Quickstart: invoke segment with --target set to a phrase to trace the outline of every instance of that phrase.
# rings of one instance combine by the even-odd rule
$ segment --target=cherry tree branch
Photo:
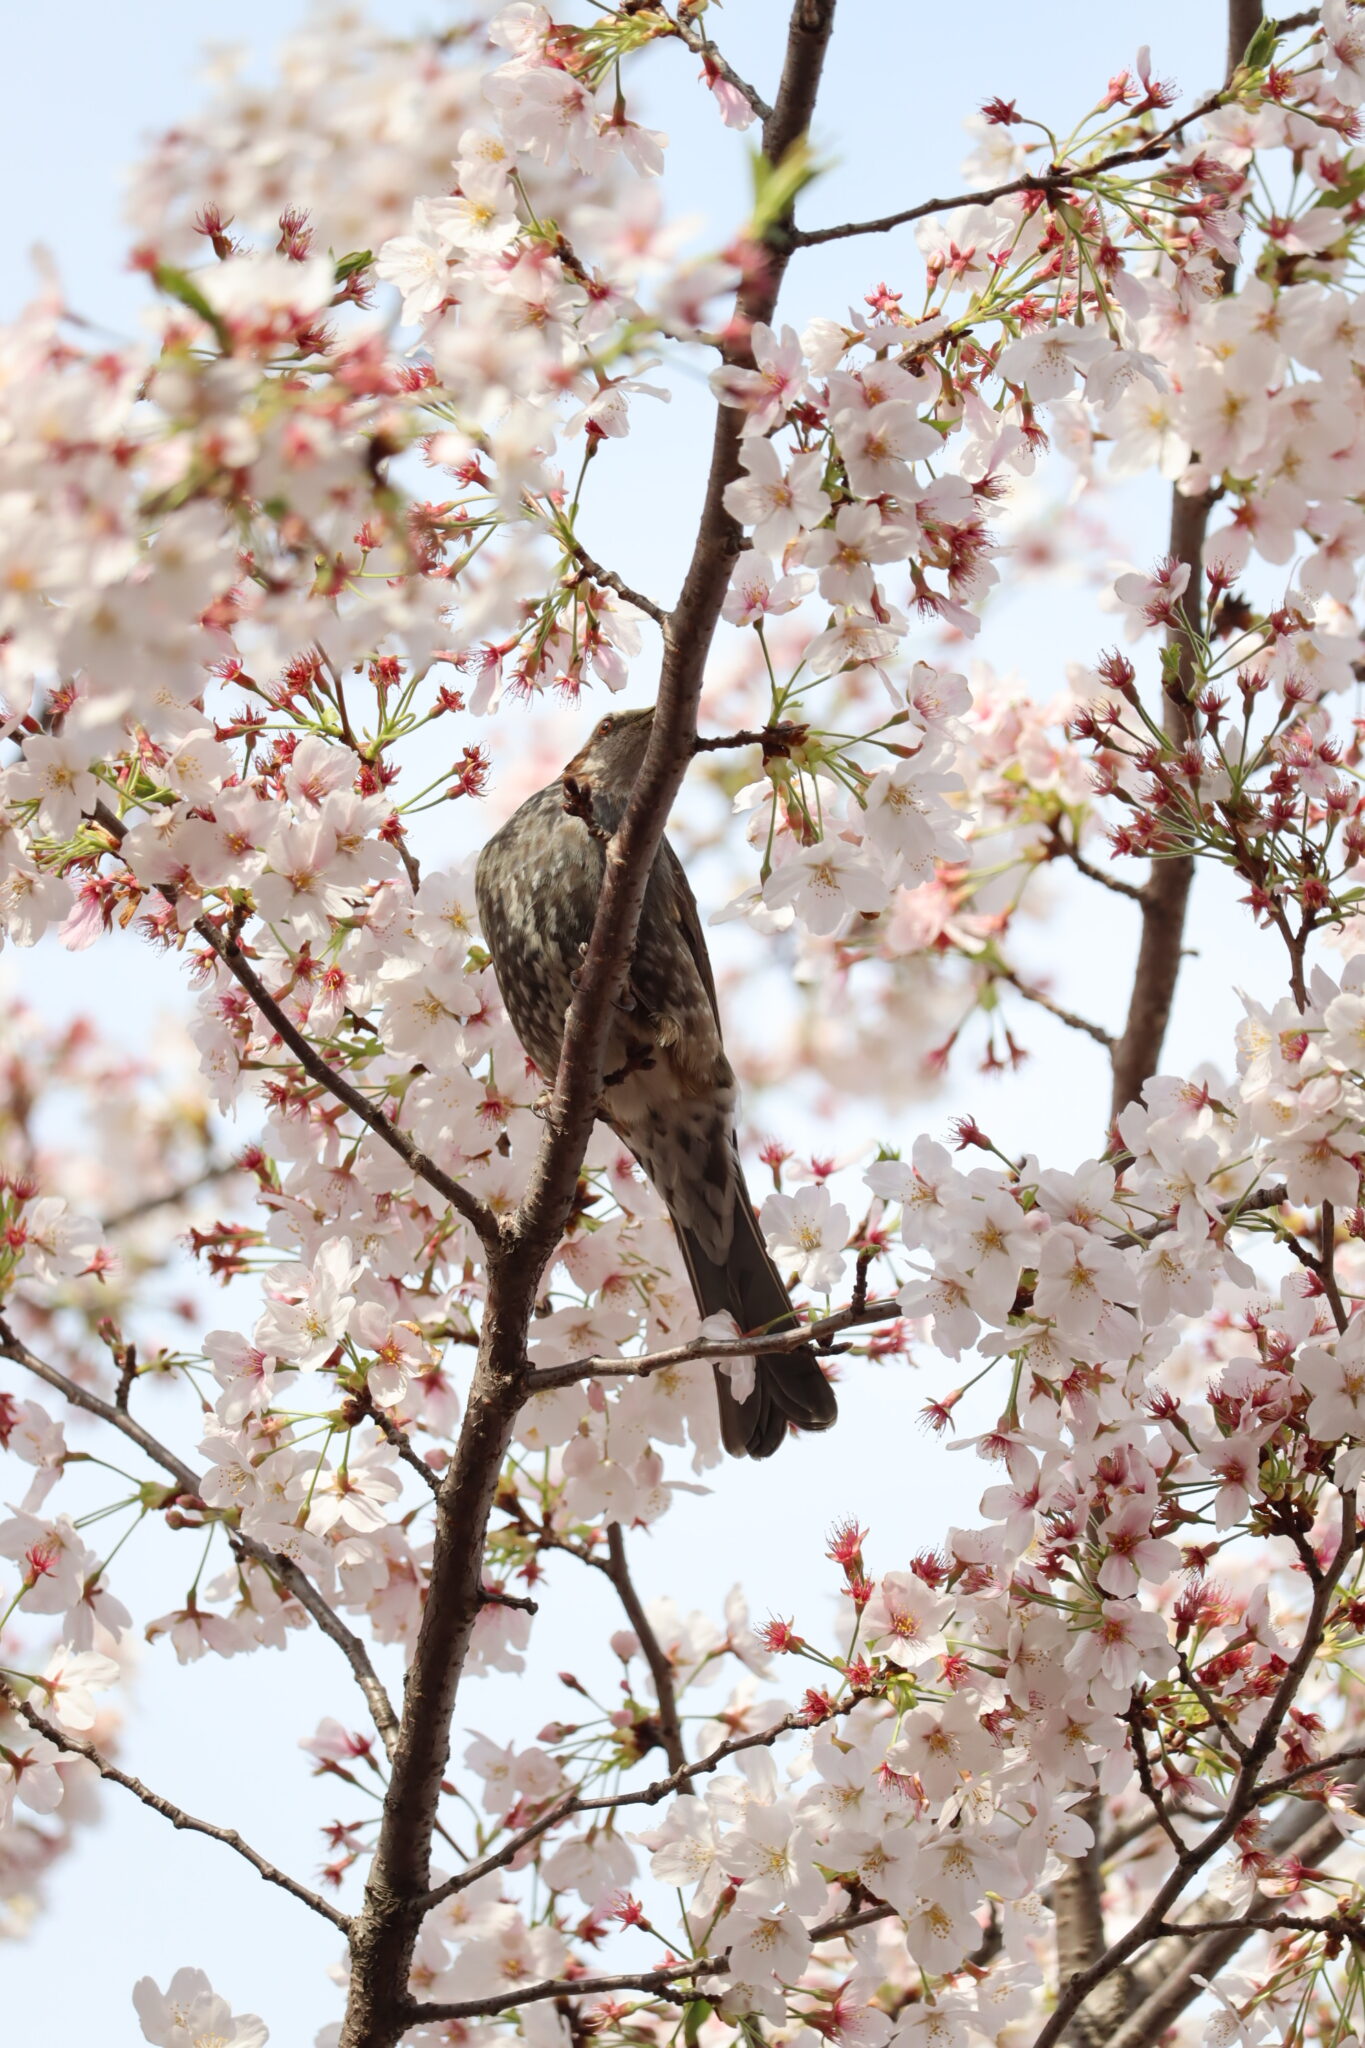
[[[841,1309],[787,1331],[722,1339],[700,1337],[635,1358],[591,1357],[533,1370],[527,1381],[528,1396],[592,1379],[647,1377],[666,1368],[695,1362],[782,1354],[810,1342],[824,1349],[844,1330],[900,1319],[906,1313],[895,1296],[867,1302],[852,1301]],[[1273,1183],[1219,1206],[1219,1214],[1227,1225],[1244,1225],[1252,1216],[1281,1207],[1289,1199],[1283,1183]],[[1115,1233],[1110,1242],[1117,1247],[1147,1244],[1176,1227],[1173,1213],[1139,1229]]]
[[[568,536],[565,543],[580,566],[593,583],[610,589],[661,627],[666,624],[669,616],[665,608],[624,582],[618,574],[605,568],[582,547],[574,536]]]
[[[0,1697],[39,1735],[62,1752],[88,1760],[105,1780],[125,1789],[178,1830],[196,1833],[223,1844],[248,1863],[265,1881],[280,1888],[345,1933],[350,1928],[349,1918],[256,1851],[236,1830],[201,1820],[109,1761],[92,1743],[70,1736],[56,1724],[37,1712],[27,1700],[19,1697],[6,1680],[0,1678]]]
[[[1156,1821],[1179,1856],[1186,1846],[1174,1825],[1166,1804],[1153,1778],[1140,1705],[1135,1700],[1130,1703],[1127,1719],[1140,1786]],[[1105,1857],[1110,1853],[1107,1845],[1098,1843],[1101,1855]]]
[[[1233,1922],[1219,1917],[1217,1900],[1208,1900],[1187,1920],[1178,1922],[1147,1951],[1133,1974],[1134,2005],[1110,2038],[1107,2048],[1153,2048],[1188,2006],[1203,1995],[1203,1981],[1214,1980],[1262,1924],[1261,1907],[1267,1917],[1273,1913],[1275,1900],[1264,1896],[1251,1914]],[[1303,1867],[1315,1868],[1348,1844],[1330,1815],[1315,1816],[1314,1806],[1293,1806],[1272,1828],[1267,1846],[1275,1856],[1293,1855]]]
[[[794,247],[809,247],[832,241],[884,233],[934,214],[969,206],[988,206],[999,199],[1026,192],[1056,195],[1076,189],[1125,166],[1157,159],[1182,143],[1185,129],[1226,102],[1229,90],[1225,86],[1207,96],[1177,120],[1144,143],[1116,151],[1083,168],[1054,165],[1045,173],[1025,174],[990,187],[929,199],[917,205],[868,220],[793,232]]]
[[[324,1059],[267,988],[243,952],[236,936],[205,915],[194,920],[193,928],[250,997],[259,1013],[314,1081],[343,1104],[410,1167],[414,1175],[440,1194],[476,1231],[485,1245],[497,1238],[499,1226],[491,1210],[460,1183],[444,1172],[358,1089]],[[126,836],[126,827],[101,799],[90,814],[118,845]],[[162,893],[174,900],[174,890],[163,885]]]
[[[1146,901],[1146,890],[1144,886],[1133,884],[1091,862],[1074,841],[1063,834],[1059,825],[1054,825],[1047,845],[1057,854],[1067,859],[1078,872],[1089,880],[1140,905]]]
[[[241,949],[237,939],[206,917],[199,917],[193,927],[254,1002],[256,1008],[311,1078],[341,1102],[410,1167],[415,1176],[441,1195],[487,1244],[498,1232],[497,1220],[487,1205],[437,1165],[362,1092],[330,1065],[289,1018],[280,1003],[271,995]]]
[[[721,1953],[663,1965],[654,1970],[610,1976],[551,1979],[484,1998],[446,2003],[412,2002],[407,2009],[408,2020],[413,2023],[485,2017],[524,2005],[567,1996],[578,1997],[627,1990],[658,1993],[678,1980],[707,1974],[724,1975],[729,1965],[729,1950]],[[836,1915],[808,1930],[814,1943],[832,1938],[895,1915],[895,1908],[881,1904]]]
[[[823,1345],[840,1332],[854,1326],[884,1322],[905,1315],[898,1301],[893,1298],[847,1307],[794,1329],[758,1336],[715,1339],[701,1337],[637,1358],[587,1358],[533,1371],[528,1379],[528,1394],[544,1392],[592,1378],[645,1377],[675,1365],[701,1361],[781,1354],[809,1343]]]
[[[1340,1535],[1333,1558],[1315,1589],[1303,1633],[1240,1765],[1224,1814],[1199,1844],[1186,1846],[1145,1910],[1126,1931],[1085,1966],[1069,1973],[1060,1983],[1057,2004],[1036,2037],[1032,2048],[1054,2048],[1079,2017],[1084,2028],[1083,2009],[1094,1992],[1114,1979],[1126,2005],[1130,1991],[1125,1972],[1130,1959],[1161,1935],[1168,1915],[1191,1881],[1230,1840],[1256,1803],[1262,1769],[1274,1751],[1282,1724],[1318,1651],[1339,1578],[1357,1547],[1355,1493],[1342,1491]],[[1124,2016],[1122,2008],[1111,2014],[1107,2000],[1101,2021],[1107,2048],[1112,2048],[1114,2024]]]
[[[1109,1031],[1063,1006],[1040,988],[1024,980],[1015,969],[1005,964],[993,961],[986,967],[991,980],[1003,981],[1013,988],[1021,997],[1039,1007],[1070,1028],[1088,1036],[1112,1054],[1117,1042]]]
[[[670,22],[673,32],[686,46],[711,66],[715,73],[734,89],[745,100],[759,120],[766,122],[771,118],[773,110],[757,91],[736,72],[697,23],[680,12],[676,15],[667,15],[667,9],[660,8]]]
[[[1186,913],[1195,863],[1191,854],[1172,854],[1153,859],[1143,893],[1141,938],[1125,1028],[1114,1050],[1111,1119],[1140,1097],[1142,1086],[1157,1070],[1181,966]],[[1195,717],[1191,702],[1198,676],[1192,640],[1202,621],[1203,544],[1213,496],[1206,492],[1190,499],[1173,490],[1168,553],[1191,571],[1184,599],[1190,629],[1173,628],[1167,640],[1180,656],[1176,677],[1163,688],[1165,730],[1173,745],[1182,746],[1195,732]]]
[[[106,1234],[133,1224],[164,1208],[178,1205],[200,1190],[244,1171],[236,1160],[212,1162],[190,1178],[159,1194],[150,1195],[101,1220],[100,1229]]]
[[[1187,906],[1194,873],[1193,855],[1177,854],[1154,859],[1143,891],[1141,940],[1125,1029],[1114,1053],[1111,1120],[1140,1095],[1143,1083],[1156,1073],[1180,971]],[[1198,728],[1193,703],[1198,681],[1195,640],[1203,625],[1203,549],[1214,496],[1210,490],[1186,496],[1173,486],[1168,553],[1190,571],[1184,597],[1185,625],[1172,628],[1166,641],[1178,656],[1175,675],[1163,683],[1163,722],[1168,739],[1177,749],[1191,739]],[[1227,0],[1227,80],[1229,85],[1262,18],[1262,0]],[[1219,265],[1223,296],[1233,289],[1236,265],[1224,262]]]
[[[631,1577],[622,1528],[619,1522],[613,1521],[607,1524],[608,1563],[606,1568],[637,1638],[653,1679],[658,1703],[660,1740],[671,1768],[676,1771],[686,1766],[686,1758],[679,1717],[673,1667],[650,1623]]]
[[[297,1564],[237,1528],[229,1530],[230,1543],[279,1580],[342,1652],[366,1700],[377,1731],[390,1755],[397,1738],[398,1718],[361,1639],[350,1630]],[[176,1491],[168,1495],[165,1506],[182,1496],[191,1501],[200,1501],[202,1481],[197,1473],[124,1409],[90,1391],[32,1352],[0,1315],[0,1353],[63,1396],[69,1404],[99,1418],[135,1444],[176,1481]]]
[[[526,1847],[563,1820],[581,1813],[615,1811],[625,1807],[653,1806],[718,1768],[721,1762],[734,1755],[758,1747],[771,1747],[783,1734],[793,1731],[808,1731],[851,1710],[865,1694],[859,1689],[825,1713],[811,1714],[801,1711],[784,1716],[764,1729],[728,1739],[694,1762],[681,1765],[666,1777],[623,1792],[585,1797],[574,1794],[561,1800],[494,1851],[430,1892],[422,1903],[427,1911],[474,1884],[481,1878],[514,1862]]]
[[[433,1494],[439,1496],[441,1483],[439,1477],[417,1450],[408,1434],[376,1403],[368,1385],[355,1397],[354,1404],[358,1415],[371,1419],[405,1464],[418,1475]]]

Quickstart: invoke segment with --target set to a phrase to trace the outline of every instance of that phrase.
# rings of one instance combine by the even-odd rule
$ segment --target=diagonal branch
[[[736,72],[697,23],[680,11],[674,16],[668,16],[674,34],[692,51],[699,56],[746,101],[757,118],[765,122],[770,119],[773,111],[759,93]]]
[[[365,1698],[386,1750],[391,1754],[397,1736],[398,1719],[361,1639],[350,1630],[296,1563],[236,1528],[229,1532],[232,1543],[278,1579],[343,1653]],[[75,1406],[108,1424],[137,1446],[176,1481],[176,1493],[198,1500],[202,1483],[199,1475],[125,1410],[81,1386],[31,1351],[0,1316],[0,1355],[18,1364]]]
[[[808,1731],[851,1710],[866,1694],[859,1688],[824,1713],[793,1712],[757,1732],[729,1738],[702,1757],[645,1786],[613,1794],[584,1797],[569,1795],[510,1838],[508,1842],[429,1893],[421,1903],[426,1911],[473,1885],[477,1880],[516,1861],[524,1849],[559,1822],[580,1813],[614,1811],[627,1806],[653,1806],[711,1772],[730,1756],[759,1747],[771,1747],[783,1734],[793,1731]]]
[[[291,1020],[246,958],[234,932],[226,932],[206,915],[195,918],[193,928],[251,998],[258,1011],[308,1074],[403,1159],[417,1177],[441,1195],[475,1229],[485,1246],[498,1239],[498,1223],[491,1210],[465,1187],[442,1170],[343,1075],[330,1065]],[[101,799],[90,814],[119,846],[126,836],[126,827]],[[162,893],[174,901],[175,891],[171,885],[162,885]]]
[[[1112,1054],[1117,1041],[1109,1031],[1065,1007],[1040,988],[1023,980],[1016,970],[1001,962],[991,961],[986,969],[992,979],[1004,981],[1026,1000],[1041,1008],[1068,1027],[1088,1036]]]
[[[1261,1907],[1268,1918],[1274,1912],[1275,1900],[1264,1895],[1251,1915],[1234,1922],[1222,1920],[1215,1909],[1220,1902],[1207,1899],[1191,1918],[1164,1932],[1134,1973],[1133,1989],[1140,2001],[1113,2033],[1105,2048],[1149,2048],[1163,2038],[1185,2009],[1203,1995],[1204,1981],[1213,1981],[1262,1925]],[[1309,1869],[1319,1867],[1333,1851],[1349,1845],[1328,1813],[1314,1818],[1314,1808],[1294,1806],[1281,1816],[1270,1834],[1268,1845],[1275,1856],[1293,1855],[1299,1864]]]
[[[621,1523],[613,1521],[607,1525],[608,1557],[607,1573],[615,1587],[650,1670],[658,1701],[660,1738],[671,1769],[675,1772],[685,1767],[686,1759],[679,1718],[673,1668],[649,1621],[630,1574]]]
[[[1224,104],[1229,96],[1226,85],[1203,99],[1175,122],[1142,144],[1115,151],[1086,167],[1053,165],[1046,173],[1026,174],[990,187],[927,200],[914,206],[872,219],[809,230],[795,229],[792,239],[795,247],[808,247],[853,237],[884,233],[936,213],[968,206],[988,206],[999,199],[1021,193],[1063,194],[1127,165],[1153,161],[1179,145],[1188,126]]]
[[[488,1997],[449,2003],[411,2003],[406,2011],[409,2021],[432,2022],[489,2016],[527,2004],[571,1996],[582,1996],[630,1990],[659,1994],[677,1980],[704,1975],[724,1975],[729,1965],[729,1950],[715,1956],[703,1956],[664,1965],[654,1970],[610,1976],[570,1978],[547,1980]],[[833,1916],[808,1930],[812,1941],[817,1943],[897,1915],[895,1908],[880,1903]]]
[[[349,1931],[349,1918],[267,1859],[243,1840],[237,1831],[196,1818],[134,1776],[113,1765],[93,1744],[70,1736],[17,1695],[6,1681],[0,1678],[0,1696],[36,1733],[63,1752],[84,1759],[93,1765],[101,1777],[132,1793],[140,1802],[169,1821],[178,1830],[194,1832],[225,1845],[254,1868],[265,1881],[280,1888],[345,1933]]]
[[[137,1222],[163,1208],[176,1206],[201,1189],[233,1176],[244,1171],[235,1159],[210,1163],[194,1176],[159,1194],[150,1195],[102,1220],[100,1227],[105,1234]]]
[[[618,574],[605,568],[581,546],[575,536],[566,536],[565,544],[588,577],[596,584],[612,590],[625,601],[661,626],[666,625],[669,615],[663,607],[625,582]]]
[[[235,937],[222,931],[208,916],[195,919],[194,928],[252,1000],[259,1012],[309,1075],[357,1117],[410,1167],[416,1177],[436,1191],[474,1228],[485,1245],[497,1237],[498,1223],[489,1207],[436,1164],[366,1096],[324,1059],[304,1034],[297,1029],[250,964]]]
[[[1047,845],[1049,858],[1054,854],[1063,856],[1086,878],[1114,893],[1140,904],[1146,901],[1146,889],[1141,885],[1133,884],[1091,862],[1081,851],[1077,843],[1063,834],[1058,826],[1054,824]]]
[[[1233,1837],[1256,1803],[1261,1771],[1273,1752],[1285,1718],[1320,1647],[1338,1580],[1356,1549],[1356,1495],[1350,1491],[1341,1492],[1341,1531],[1333,1559],[1316,1588],[1298,1647],[1286,1667],[1254,1737],[1249,1742],[1223,1816],[1200,1843],[1186,1847],[1144,1911],[1130,1926],[1089,1963],[1061,1979],[1056,2006],[1036,2037],[1032,2048],[1054,2048],[1077,2020],[1084,2026],[1084,2008],[1094,1992],[1116,1980],[1128,2005],[1129,1961],[1159,1934],[1189,1883]],[[1114,2026],[1124,2012],[1109,2016],[1107,1999],[1103,2038],[1107,2048],[1114,2048]]]

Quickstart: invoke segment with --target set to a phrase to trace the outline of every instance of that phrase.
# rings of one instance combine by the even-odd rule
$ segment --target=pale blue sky
[[[1210,0],[1121,0],[1102,8],[981,0],[969,11],[904,0],[845,0],[815,140],[834,165],[805,205],[810,222],[874,213],[960,187],[961,119],[996,92],[1066,123],[1149,41],[1159,70],[1197,93],[1222,72],[1222,9]],[[215,1847],[182,1838],[111,1790],[104,1822],[58,1872],[53,1905],[27,1942],[0,1955],[4,2010],[12,2037],[64,2048],[97,2032],[106,2048],[129,2048],[141,2038],[128,1996],[134,1977],[200,1963],[237,2008],[260,2011],[280,2048],[303,2048],[340,2006],[322,1974],[338,1943]],[[240,0],[234,11],[156,0],[122,10],[71,0],[62,8],[16,10],[6,27],[7,103],[0,162],[9,201],[0,220],[0,315],[27,295],[27,249],[41,241],[57,256],[73,305],[115,327],[136,324],[141,286],[125,270],[119,180],[145,131],[195,117],[197,52],[206,39],[247,43],[263,66],[275,38],[305,12],[294,0]],[[716,1614],[734,1576],[744,1576],[757,1613],[824,1613],[821,1531],[845,1512],[872,1524],[874,1560],[885,1569],[975,1510],[980,1476],[922,1436],[912,1422],[927,1385],[901,1371],[864,1368],[849,1375],[838,1432],[788,1449],[768,1466],[714,1474],[715,1497],[684,1504],[637,1546],[646,1594],[665,1587]],[[287,1653],[178,1670],[165,1644],[145,1652],[123,1757],[193,1809],[231,1823],[307,1877],[318,1862],[317,1824],[337,1803],[308,1780],[293,1747],[325,1711],[359,1724],[348,1679],[314,1635]],[[1035,1063],[1003,1094],[968,1071],[921,1118],[935,1132],[961,1107],[989,1116],[1005,1142],[1068,1163],[1099,1141],[1108,1089],[1099,1053],[1042,1018],[1029,1018]],[[632,457],[634,484],[597,509],[596,550],[632,580],[669,598],[675,586],[704,443],[703,393],[682,393]],[[722,130],[692,83],[694,61],[673,50],[651,60],[650,118],[673,134],[674,210],[708,214],[720,239],[744,212],[743,143]],[[110,1027],[136,1036],[178,986],[166,964],[132,943],[83,955],[5,956],[36,1001],[57,1011],[96,1006]],[[1206,887],[1168,1064],[1225,1052],[1236,1011],[1230,983],[1256,976],[1251,928]],[[1088,595],[1064,585],[1024,594],[988,630],[991,654],[1048,694],[1114,635]],[[564,1581],[537,1624],[531,1685],[476,1687],[461,1701],[458,1726],[531,1730],[562,1707],[552,1673],[581,1658],[602,1607],[597,1587]],[[1060,994],[1112,1022],[1120,1020],[1132,937],[1127,907],[1105,895],[1077,904],[1049,961]],[[918,285],[918,259],[906,233],[884,244],[840,243],[802,258],[791,274],[781,313],[797,325],[817,310],[837,314],[883,277]],[[714,32],[740,70],[771,91],[786,10],[781,0],[737,0],[713,14]],[[185,1559],[151,1542],[136,1560],[134,1582],[144,1616],[180,1602]],[[1161,495],[1134,491],[1126,499],[1136,560],[1160,547]],[[391,1],[377,15],[393,30],[446,13]],[[888,1135],[909,1146],[918,1122]]]

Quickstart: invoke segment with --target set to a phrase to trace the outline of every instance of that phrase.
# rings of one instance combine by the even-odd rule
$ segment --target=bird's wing
[[[718,1036],[720,1032],[720,1016],[713,972],[701,924],[698,907],[680,860],[668,841],[661,841],[656,867],[668,915],[674,920],[687,948],[709,1001]]]

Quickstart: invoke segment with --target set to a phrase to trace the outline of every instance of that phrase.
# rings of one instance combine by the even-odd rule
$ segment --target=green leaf
[[[152,271],[153,281],[158,289],[193,312],[211,328],[225,354],[232,353],[231,335],[221,317],[207,300],[192,276],[177,267],[158,263]]]
[[[368,249],[348,253],[336,260],[334,270],[335,281],[339,284],[343,283],[357,272],[367,268],[374,260],[372,251]]]
[[[712,2007],[709,2001],[703,1998],[695,1998],[688,2003],[684,2012],[683,2026],[684,2038],[688,2048],[696,2048],[701,2028],[712,2014]]]
[[[793,143],[778,164],[774,165],[759,151],[754,151],[751,158],[754,199],[750,231],[755,240],[763,240],[774,226],[789,219],[796,197],[827,167],[814,158],[807,138],[803,135]]]
[[[1278,25],[1273,18],[1265,18],[1259,23],[1244,52],[1239,69],[1258,71],[1268,68],[1273,60],[1279,37]]]

